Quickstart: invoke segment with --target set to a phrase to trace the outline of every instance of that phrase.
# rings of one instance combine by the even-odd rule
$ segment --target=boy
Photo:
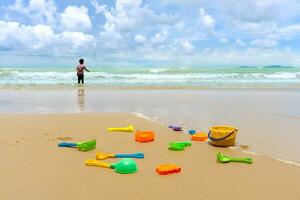
[[[79,61],[79,65],[77,65],[76,71],[77,69],[78,83],[79,85],[81,81],[82,84],[84,84],[84,70],[88,71],[86,72],[91,72],[85,67],[84,63],[84,59],[80,59]]]

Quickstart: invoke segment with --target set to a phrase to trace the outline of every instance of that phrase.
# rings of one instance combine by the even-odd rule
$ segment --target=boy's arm
[[[88,72],[91,72],[86,68],[85,66],[85,70]]]

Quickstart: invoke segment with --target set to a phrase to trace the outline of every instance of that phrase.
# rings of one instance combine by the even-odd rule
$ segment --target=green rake
[[[92,141],[82,142],[73,143],[67,142],[62,142],[58,144],[58,147],[65,147],[78,148],[79,151],[88,151],[92,150],[96,148],[96,140],[90,140]]]

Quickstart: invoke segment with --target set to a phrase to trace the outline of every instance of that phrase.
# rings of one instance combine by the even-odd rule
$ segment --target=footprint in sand
[[[248,145],[238,145],[244,150],[246,150],[250,148]]]
[[[56,138],[56,140],[60,140],[65,141],[72,140],[72,138],[70,137],[60,137]]]

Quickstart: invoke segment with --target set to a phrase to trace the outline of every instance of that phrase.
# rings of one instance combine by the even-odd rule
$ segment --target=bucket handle
[[[236,130],[237,132],[237,129],[235,129],[227,135],[221,138],[215,138],[211,136],[211,131],[209,131],[208,136],[209,139],[214,142],[218,142],[225,139],[229,137],[235,133]]]

